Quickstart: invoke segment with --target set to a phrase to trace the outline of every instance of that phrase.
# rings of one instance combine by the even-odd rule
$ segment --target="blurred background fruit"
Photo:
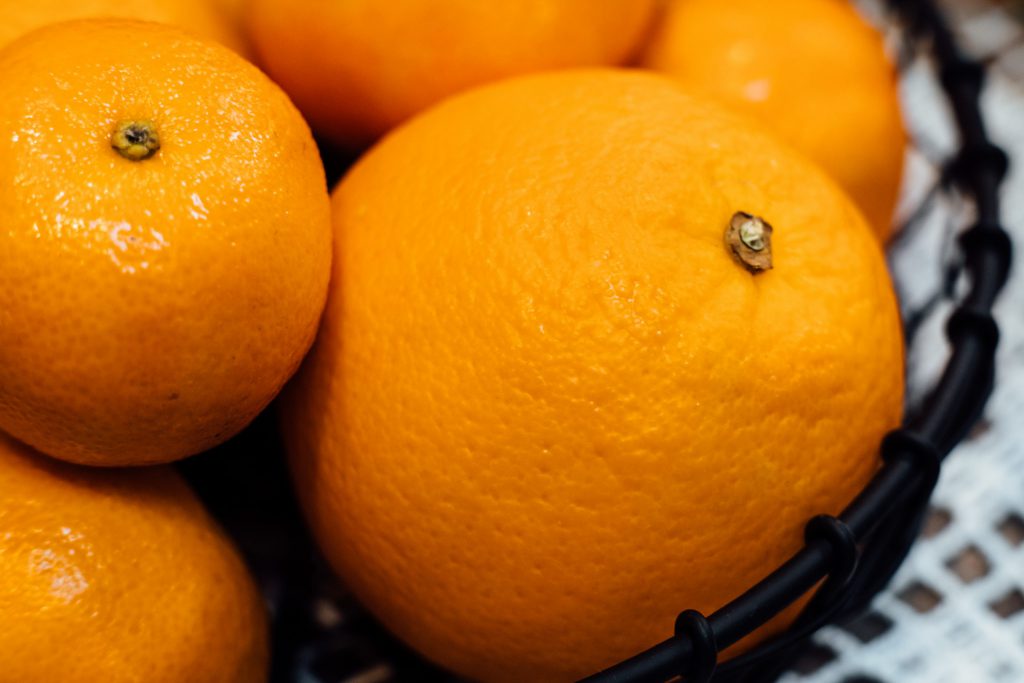
[[[324,324],[312,354],[283,399],[284,425],[299,497],[324,552],[354,593],[394,632],[435,661],[469,678],[487,681],[570,681],[661,641],[680,605],[711,612],[799,548],[805,521],[815,513],[839,512],[877,467],[876,445],[885,431],[898,424],[902,407],[902,341],[895,301],[877,241],[849,199],[815,165],[717,106],[690,97],[668,78],[641,72],[597,70],[516,78],[451,99],[391,134],[359,162],[334,192],[335,266]],[[769,247],[775,269],[753,274],[730,254],[722,236],[738,211],[756,214],[775,227]]]
[[[172,460],[210,448],[240,430],[264,408],[296,368],[313,339],[326,295],[330,256],[330,213],[323,169],[309,129],[283,92],[253,66],[223,47],[156,24],[111,20],[57,24],[26,36],[0,55],[0,206],[5,222],[0,242],[0,428],[50,455],[87,464],[140,464]],[[127,132],[160,147],[147,158],[125,157],[138,148],[115,136],[118,125],[128,122],[136,128]]]
[[[76,19],[116,17],[157,22],[177,26],[199,36],[217,41],[244,55],[248,52],[238,16],[239,8],[231,6],[231,0],[34,0],[27,2],[20,0],[0,0],[0,47],[33,30],[49,24]]]
[[[576,66],[620,64],[631,56],[648,29],[655,2],[651,0],[519,0],[515,2],[481,2],[477,0],[348,0],[341,2],[278,0],[251,0],[248,10],[250,35],[260,63],[291,96],[316,131],[350,147],[364,145],[412,115],[447,96],[472,86],[520,73]]]
[[[29,683],[185,683],[258,683],[266,680],[268,656],[265,607],[240,557],[182,480],[169,469],[95,470],[58,463],[0,435],[0,657],[3,663],[0,681]]]
[[[670,74],[693,91],[705,94],[756,118],[828,171],[848,191],[883,240],[891,234],[894,209],[899,190],[906,138],[900,114],[895,72],[886,55],[881,36],[860,16],[852,3],[837,0],[782,0],[774,3],[755,0],[670,0],[642,61],[645,66]]]

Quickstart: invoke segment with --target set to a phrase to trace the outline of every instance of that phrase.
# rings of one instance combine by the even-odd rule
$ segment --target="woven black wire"
[[[930,493],[936,482],[941,460],[965,436],[980,414],[992,389],[998,328],[991,314],[993,302],[1007,280],[1012,244],[999,222],[999,186],[1007,168],[1007,156],[989,141],[978,103],[984,74],[981,64],[962,55],[942,14],[929,0],[889,0],[912,40],[929,41],[960,132],[960,150],[946,169],[946,180],[976,204],[976,222],[959,236],[963,270],[970,285],[945,327],[952,351],[943,374],[921,408],[906,419],[903,427],[887,435],[880,447],[884,465],[863,491],[838,517],[819,516],[807,523],[804,548],[751,589],[707,617],[689,609],[680,615],[674,636],[638,655],[585,679],[583,683],[641,683],[665,681],[681,675],[688,682],[762,683],[775,680],[789,665],[816,629],[865,608],[901,564],[918,533]],[[787,633],[716,667],[717,653],[747,636],[824,579],[824,583]]]

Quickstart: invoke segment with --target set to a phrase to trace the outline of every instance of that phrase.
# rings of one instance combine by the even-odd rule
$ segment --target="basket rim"
[[[1000,333],[991,308],[1009,276],[1012,242],[1000,223],[999,188],[1008,166],[1007,155],[989,139],[980,106],[984,66],[961,51],[943,14],[932,0],[888,0],[887,5],[900,17],[908,40],[929,43],[940,81],[950,103],[960,138],[959,150],[947,165],[943,180],[976,206],[976,221],[958,236],[969,287],[948,319],[945,332],[952,351],[945,368],[922,407],[904,420],[903,426],[887,434],[880,446],[883,465],[861,492],[838,516],[818,515],[807,522],[804,547],[751,588],[709,616],[687,609],[677,617],[674,635],[639,654],[584,679],[580,683],[655,683],[683,675],[688,683],[707,683],[717,672],[738,683],[775,680],[817,629],[845,614],[862,609],[895,573],[916,537],[943,460],[966,435],[981,414],[993,386],[995,351]],[[824,580],[823,584],[787,632],[717,666],[718,653],[747,636]]]

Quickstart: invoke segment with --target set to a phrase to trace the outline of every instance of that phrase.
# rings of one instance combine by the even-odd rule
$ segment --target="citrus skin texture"
[[[34,0],[27,2],[20,0],[0,0],[0,17],[4,18],[0,26],[0,48],[32,30],[54,23],[77,19],[116,17],[162,23],[179,27],[199,36],[220,42],[244,56],[248,54],[242,29],[234,13],[210,0]]]
[[[66,23],[32,33],[0,53],[0,312],[0,428],[50,455],[80,463],[114,465],[166,462],[205,450],[235,434],[263,409],[297,367],[312,342],[325,297],[330,268],[330,211],[322,165],[308,128],[282,91],[251,65],[223,47],[156,24],[109,20]],[[151,123],[158,132],[159,149],[147,158],[131,160],[114,148],[119,123]]]
[[[582,66],[618,65],[633,55],[649,27],[655,4],[652,0],[519,0],[512,2],[482,2],[478,0],[301,0],[251,0],[248,10],[249,35],[261,65],[288,92],[316,130],[347,146],[363,146],[407,118],[447,96],[476,85],[527,72]]]
[[[123,470],[91,470],[60,463],[33,452],[5,436],[0,436],[0,659],[3,663],[0,679],[6,683],[259,683],[267,679],[267,629],[265,609],[243,562],[182,480],[169,469]]]
[[[335,266],[325,317],[315,348],[282,402],[285,433],[297,490],[322,549],[349,587],[389,628],[433,660],[480,681],[568,681],[596,671],[666,638],[680,609],[712,612],[802,547],[802,526],[814,514],[839,512],[877,469],[876,444],[901,418],[903,353],[897,308],[878,242],[844,193],[804,157],[714,105],[691,98],[669,78],[642,72],[596,70],[533,76],[502,82],[447,101],[386,138],[357,164],[334,192]],[[773,268],[753,275],[730,252],[723,237],[738,210],[772,225]]]
[[[894,208],[898,197],[906,140],[898,97],[896,72],[886,55],[881,36],[859,16],[852,3],[829,0],[784,0],[780,2],[697,0],[670,0],[643,60],[645,66],[669,74],[694,91],[704,94],[755,118],[820,165],[851,195],[882,240],[891,235]]]

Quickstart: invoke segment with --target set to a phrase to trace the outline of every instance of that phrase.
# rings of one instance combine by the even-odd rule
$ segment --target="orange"
[[[262,66],[289,93],[317,131],[351,147],[363,144],[445,97],[469,87],[516,74],[574,66],[619,64],[630,56],[645,34],[655,4],[653,0],[520,0],[513,2],[482,2],[478,0],[345,0],[329,2],[322,0],[251,0],[248,13],[250,37]]]
[[[335,265],[325,318],[314,350],[283,401],[284,428],[298,493],[325,555],[360,599],[392,630],[432,659],[469,678],[485,681],[568,681],[598,670],[670,635],[674,616],[686,607],[711,612],[755,582],[802,545],[802,526],[813,514],[839,512],[877,468],[877,442],[901,418],[903,349],[897,309],[878,243],[846,195],[805,158],[713,105],[692,98],[665,77],[641,72],[595,70],[522,77],[454,98],[391,134],[359,162],[334,192]],[[757,252],[731,241],[744,260],[734,257],[724,238],[734,222]],[[770,253],[772,270],[752,269]],[[768,248],[763,220],[775,228]]]
[[[0,435],[0,661],[0,679],[6,683],[258,683],[267,677],[267,630],[265,609],[240,557],[181,479],[169,469],[102,471],[75,467],[40,456]]]
[[[691,89],[712,97],[757,119],[819,164],[851,195],[881,238],[891,235],[893,213],[899,190],[906,138],[900,114],[895,70],[887,58],[881,36],[859,16],[851,3],[835,0],[783,0],[779,2],[700,0],[671,0],[643,61],[648,67],[670,74]]]
[[[245,46],[244,34],[238,22],[230,19],[231,15],[223,10],[215,0],[34,0],[27,2],[20,0],[0,0],[0,47],[33,30],[49,24],[75,19],[106,17],[117,17],[158,22],[177,26],[203,37],[218,41],[244,55],[248,52]]]
[[[89,464],[139,464],[173,460],[208,448],[239,431],[269,402],[293,371],[312,342],[325,297],[330,267],[330,209],[322,166],[308,127],[283,93],[257,69],[227,49],[160,25],[117,20],[91,20],[51,26],[29,35],[0,53],[0,200],[5,229],[0,232],[0,428],[52,456]]]

